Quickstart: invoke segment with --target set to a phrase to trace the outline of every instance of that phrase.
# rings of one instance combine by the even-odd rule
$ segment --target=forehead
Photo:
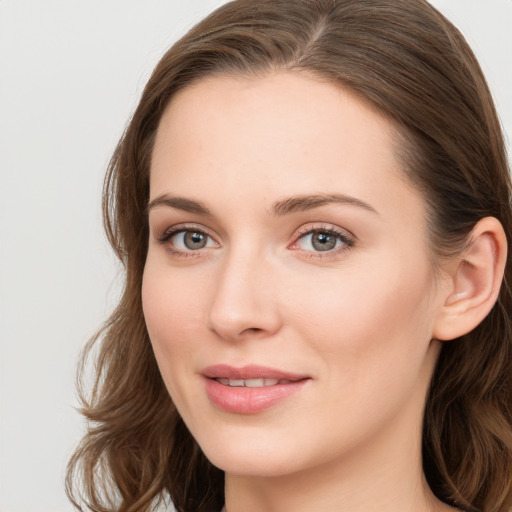
[[[367,103],[357,97],[355,93],[309,74],[281,71],[262,77],[250,77],[226,75],[215,75],[203,79],[179,91],[173,96],[161,120],[159,132],[179,123],[181,131],[190,129],[196,131],[198,119],[204,127],[222,127],[224,133],[228,122],[233,130],[244,128],[238,136],[252,137],[257,134],[260,142],[264,142],[260,128],[264,126],[265,132],[272,126],[274,139],[278,130],[280,137],[277,142],[302,142],[309,138],[313,142],[320,137],[338,143],[352,132],[364,131],[369,142],[372,137],[389,137],[390,144],[397,127]],[[328,129],[335,123],[336,132],[317,129],[323,124]],[[216,133],[209,133],[210,137],[215,137]]]
[[[167,107],[158,129],[151,166],[151,196],[171,192],[189,196],[199,194],[206,200],[222,197],[225,205],[232,203],[234,208],[258,202],[263,207],[265,202],[292,195],[319,193],[339,193],[357,197],[379,209],[379,203],[389,208],[389,198],[406,206],[406,199],[422,202],[418,194],[406,180],[396,155],[394,139],[396,128],[392,122],[349,92],[332,84],[309,76],[281,72],[261,78],[247,78],[227,76],[210,77],[180,91]]]
[[[240,170],[247,165],[247,161],[263,161],[266,156],[273,157],[280,152],[280,158],[275,160],[276,166],[283,167],[293,155],[301,155],[319,163],[333,156],[347,161],[351,155],[361,160],[362,165],[371,155],[366,148],[371,147],[374,154],[379,152],[386,162],[397,168],[393,152],[393,139],[394,127],[390,121],[380,115],[350,93],[327,82],[301,74],[281,72],[262,78],[250,78],[227,76],[215,76],[204,79],[180,91],[173,97],[162,118],[158,129],[153,162],[157,164],[160,157],[184,157],[189,162],[194,158],[206,157],[211,153],[220,158],[220,148],[231,145],[229,160],[234,165],[241,157]],[[349,145],[354,149],[349,153],[345,147]]]

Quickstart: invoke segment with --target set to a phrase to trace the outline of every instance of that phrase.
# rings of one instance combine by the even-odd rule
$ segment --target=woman
[[[456,510],[506,511],[512,507],[510,268],[509,242],[512,238],[510,184],[502,134],[487,86],[474,56],[457,30],[424,0],[237,0],[218,9],[173,46],[158,64],[112,160],[106,180],[104,203],[107,234],[126,269],[126,287],[119,306],[98,336],[97,382],[83,409],[92,426],[70,463],[67,486],[71,496],[79,469],[84,500],[92,510],[141,511],[172,501],[177,510],[276,511],[433,511]]]

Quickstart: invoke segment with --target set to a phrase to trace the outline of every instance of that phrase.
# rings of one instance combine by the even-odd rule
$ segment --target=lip
[[[225,364],[218,364],[207,367],[203,370],[201,375],[211,379],[221,378],[236,379],[258,379],[262,378],[295,381],[303,380],[309,377],[308,375],[298,374],[288,372],[268,367],[256,365],[248,365],[238,368]]]
[[[255,414],[265,410],[298,392],[311,378],[306,375],[297,374],[263,366],[251,365],[238,368],[223,364],[206,367],[202,372],[205,382],[206,394],[214,406],[226,412],[241,414]],[[253,387],[233,387],[220,383],[217,379],[234,379],[238,380],[257,379],[271,379],[285,381],[271,386]]]

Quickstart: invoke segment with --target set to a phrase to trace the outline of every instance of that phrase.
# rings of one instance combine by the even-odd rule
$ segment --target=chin
[[[298,447],[285,446],[283,441],[268,439],[251,439],[251,435],[243,435],[238,438],[234,436],[226,436],[225,438],[200,442],[200,446],[208,460],[215,466],[229,474],[245,476],[273,477],[282,476],[300,470],[297,455],[300,451]]]
[[[234,454],[231,456],[225,456],[221,455],[217,456],[207,457],[213,465],[219,468],[227,474],[242,476],[258,477],[265,478],[271,478],[280,477],[297,471],[288,463],[264,458],[260,456],[241,457]]]

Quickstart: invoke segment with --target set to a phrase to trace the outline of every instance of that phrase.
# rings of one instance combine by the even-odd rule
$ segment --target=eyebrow
[[[212,216],[212,214],[206,206],[199,202],[190,199],[179,197],[175,197],[164,194],[150,201],[146,209],[148,214],[153,209],[161,206],[165,206],[191,213],[207,216]]]
[[[354,197],[342,194],[318,194],[314,195],[304,195],[294,196],[275,202],[269,210],[269,214],[273,216],[284,216],[292,213],[305,211],[329,204],[335,203],[349,205],[358,207],[376,214],[379,214],[371,205],[361,200]],[[210,210],[203,204],[197,201],[181,197],[175,197],[164,194],[150,201],[147,207],[147,213],[153,209],[161,206],[165,206],[191,213],[207,216],[213,216]]]
[[[329,204],[335,203],[355,206],[376,214],[379,214],[371,205],[357,198],[342,194],[318,194],[314,195],[306,195],[294,196],[274,203],[270,211],[273,216],[281,216],[296,212],[300,212],[305,211]]]

